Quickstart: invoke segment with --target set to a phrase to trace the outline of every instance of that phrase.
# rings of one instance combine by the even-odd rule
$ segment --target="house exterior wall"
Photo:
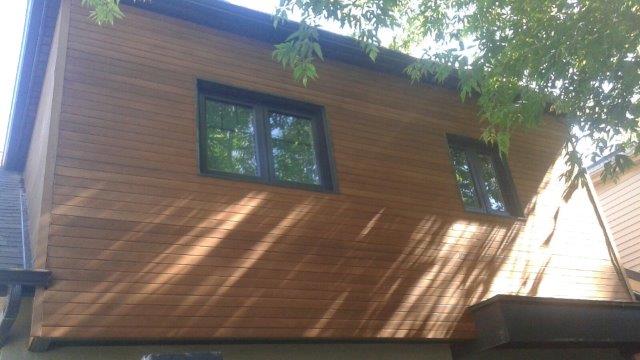
[[[318,65],[321,79],[305,88],[291,81],[291,75],[272,60],[270,45],[125,6],[126,17],[114,26],[97,27],[87,18],[88,11],[74,1],[70,9],[68,40],[64,44],[65,64],[50,221],[46,242],[46,268],[53,272],[54,284],[36,294],[31,335],[57,342],[81,340],[216,340],[220,339],[427,340],[469,339],[474,336],[473,323],[463,314],[467,306],[499,293],[571,298],[629,300],[629,295],[609,255],[606,240],[586,191],[580,188],[567,203],[562,198],[564,184],[557,179],[563,169],[560,154],[563,125],[550,119],[543,128],[515,135],[508,162],[526,217],[512,218],[474,214],[463,211],[448,154],[446,133],[477,137],[481,130],[473,103],[461,104],[457,92],[427,85],[413,86],[405,79],[329,61]],[[200,176],[196,156],[196,80],[208,80],[325,106],[339,186],[337,193],[322,193]]]
[[[616,182],[612,181],[602,182],[600,178],[601,171],[597,171],[592,174],[594,185],[611,230],[624,267],[636,272],[640,272],[640,166],[635,166],[620,176]],[[640,161],[640,157],[635,159],[636,163]]]

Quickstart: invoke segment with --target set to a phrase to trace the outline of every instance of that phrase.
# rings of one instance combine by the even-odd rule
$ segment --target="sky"
[[[0,13],[0,47],[3,53],[0,57],[0,159],[3,152],[6,133],[11,107],[13,97],[13,93],[21,45],[24,21],[26,12],[26,0],[13,0],[9,1],[3,1]]]
[[[238,5],[250,8],[267,13],[273,13],[277,6],[280,0],[226,0],[229,2]]]
[[[280,0],[225,0],[228,2],[237,5],[249,8],[270,14],[274,14]],[[319,26],[325,30],[346,35],[350,33],[348,29],[343,29],[336,23],[324,23]],[[290,20],[297,21],[301,20],[299,15],[295,14],[288,14]],[[384,36],[388,34],[382,34],[381,37],[385,37],[385,39],[382,39],[383,43],[387,40],[387,42],[391,40],[391,36]]]

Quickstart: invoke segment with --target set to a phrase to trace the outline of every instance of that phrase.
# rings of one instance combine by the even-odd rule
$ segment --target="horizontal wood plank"
[[[549,118],[541,129],[515,133],[507,160],[526,216],[520,219],[464,212],[450,161],[446,133],[478,137],[482,131],[473,102],[461,103],[457,92],[425,84],[411,85],[406,79],[329,61],[317,64],[321,79],[304,88],[271,59],[272,46],[125,6],[126,17],[112,27],[96,27],[87,17],[87,10],[73,2],[68,46],[46,263],[55,280],[50,288],[36,295],[35,309],[43,315],[37,324],[42,336],[57,339],[306,339],[465,339],[474,336],[473,324],[465,314],[465,308],[497,293],[593,299],[627,300],[628,294],[615,269],[593,209],[584,191],[579,189],[568,203],[562,199],[562,124]],[[324,106],[339,185],[336,193],[324,193],[201,176],[197,167],[196,120],[196,79],[204,79]]]

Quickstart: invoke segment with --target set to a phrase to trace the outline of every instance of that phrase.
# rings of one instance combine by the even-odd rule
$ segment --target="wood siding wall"
[[[437,87],[409,85],[408,80],[328,61],[318,65],[321,79],[305,89],[292,81],[290,75],[271,59],[272,46],[140,10],[125,8],[126,17],[115,26],[94,26],[77,0],[72,7],[47,262],[56,282],[36,299],[34,306],[43,313],[40,336],[56,339],[169,339],[262,338],[274,339],[469,338],[475,333],[471,322],[462,314],[467,306],[497,293],[507,293],[589,299],[628,299],[628,293],[616,272],[587,194],[580,189],[567,204],[562,199],[563,184],[558,181],[561,125],[551,122],[542,130],[516,136],[510,155],[511,173],[528,216],[523,219],[476,215],[463,211],[449,159],[445,133],[478,136],[480,129],[473,104],[461,104],[457,94]],[[199,176],[196,157],[196,79],[204,79],[326,106],[339,186],[337,195]]]
[[[595,172],[592,176],[602,207],[612,231],[615,243],[620,254],[622,263],[626,268],[640,273],[640,167],[636,166],[620,177],[617,182],[609,181],[603,183],[600,179],[600,172]],[[640,157],[635,159],[636,164],[640,161]]]

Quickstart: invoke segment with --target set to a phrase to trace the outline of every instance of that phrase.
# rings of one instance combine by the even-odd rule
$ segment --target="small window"
[[[501,215],[521,216],[521,211],[509,172],[507,167],[498,154],[496,149],[476,140],[452,135],[448,135],[450,155],[456,179],[464,208],[470,211]]]
[[[199,80],[199,146],[200,168],[202,173],[221,177],[251,180],[274,184],[321,190],[335,190],[335,181],[330,160],[328,141],[326,134],[326,125],[322,116],[322,108],[318,106]]]

